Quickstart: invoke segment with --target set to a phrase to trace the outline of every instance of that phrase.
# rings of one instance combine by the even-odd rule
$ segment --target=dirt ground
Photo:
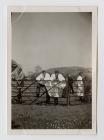
[[[27,105],[13,104],[12,107],[12,129],[91,129],[92,125],[91,103],[84,103],[82,104],[75,104],[67,106],[68,105],[60,105],[54,106],[53,104],[47,105],[42,104],[38,105]]]

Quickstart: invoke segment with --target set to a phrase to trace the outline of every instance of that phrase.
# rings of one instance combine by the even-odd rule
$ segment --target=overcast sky
[[[13,13],[12,16],[12,58],[18,63],[22,66],[24,72],[26,73],[32,71],[34,71],[35,66],[40,65],[43,69],[47,69],[51,67],[76,66],[87,67],[91,67],[91,55],[92,51],[91,46],[91,39],[92,41],[91,35],[92,25],[91,18],[91,13],[23,13],[25,14],[17,13]]]

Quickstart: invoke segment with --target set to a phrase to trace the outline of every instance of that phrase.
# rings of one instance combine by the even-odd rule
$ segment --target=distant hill
[[[89,77],[90,79],[92,74],[92,69],[90,68],[76,67],[58,67],[56,68],[51,68],[47,70],[51,75],[52,72],[53,74],[55,70],[57,70],[65,76],[68,76],[66,75],[70,74],[74,77],[75,77],[80,73],[78,72],[83,72],[85,76]]]
[[[76,67],[56,67],[54,68],[46,69],[47,72],[51,74],[55,72],[55,70],[57,70],[65,76],[68,76],[66,75],[70,74],[74,77],[76,77],[77,76],[79,72],[83,72],[85,76],[91,79],[92,71],[92,69],[90,68]],[[37,74],[34,73],[34,75],[33,73],[31,77],[33,77]]]
[[[54,68],[51,68],[46,70],[50,73],[54,73],[55,70],[58,70],[60,73],[67,74],[79,73],[80,72],[91,73],[92,71],[92,69],[90,68],[76,67],[58,67]]]

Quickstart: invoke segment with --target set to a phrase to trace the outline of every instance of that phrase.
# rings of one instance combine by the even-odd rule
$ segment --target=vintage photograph
[[[93,122],[97,122],[92,120],[95,113],[92,112],[93,108],[96,107],[96,93],[92,90],[96,91],[96,83],[94,88],[93,86],[96,81],[96,71],[94,71],[96,67],[96,58],[93,54],[94,47],[96,51],[97,40],[94,45],[96,46],[92,47],[94,39],[92,35],[93,29],[94,29],[92,25],[93,20],[92,16],[94,16],[90,10],[87,12],[81,11],[77,12],[59,11],[50,12],[46,11],[42,12],[40,11],[36,12],[32,11],[32,12],[27,11],[23,12],[19,11],[13,11],[10,13],[11,21],[11,55],[9,64],[11,68],[10,78],[11,88],[10,98],[8,98],[11,102],[10,108],[11,116],[10,121],[12,130],[37,130],[35,129],[42,130],[93,130]],[[95,76],[95,79],[92,77]],[[94,107],[92,107],[94,103]]]

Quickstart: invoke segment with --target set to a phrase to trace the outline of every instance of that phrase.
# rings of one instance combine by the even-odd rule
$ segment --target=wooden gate
[[[20,81],[12,80],[12,101],[13,105],[15,102],[15,104],[18,103],[17,99],[19,95],[22,100],[21,104],[33,104],[38,103],[43,97],[43,101],[45,101],[46,93],[46,91],[45,91],[42,89],[41,88],[40,95],[38,98],[36,95],[36,89],[38,84],[37,81],[33,80],[29,80],[25,79],[23,81],[19,80]],[[74,93],[71,93],[70,87],[67,80],[66,81],[66,87],[63,92],[64,93],[61,98],[66,99],[63,101],[67,102],[64,104],[70,105],[72,101],[72,98],[78,98],[78,96],[76,94],[77,85],[74,83],[78,82],[75,80],[73,85]],[[91,101],[91,93],[87,93],[86,95],[85,93],[85,98],[87,102],[87,99],[90,103]],[[54,87],[49,87],[49,90],[53,88]]]

